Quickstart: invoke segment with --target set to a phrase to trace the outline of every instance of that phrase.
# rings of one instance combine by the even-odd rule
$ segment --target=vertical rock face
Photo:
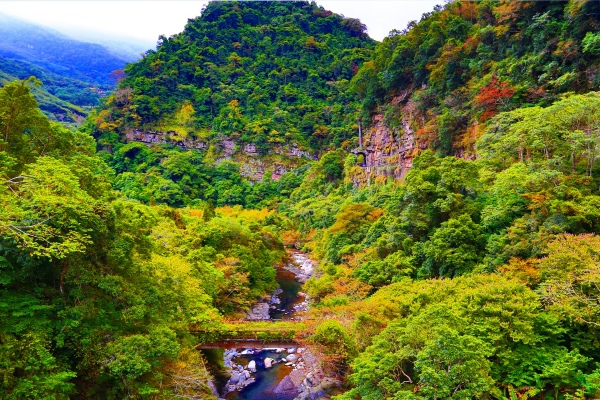
[[[363,131],[363,147],[353,150],[353,154],[364,156],[364,161],[361,165],[366,174],[372,176],[382,176],[398,178],[403,178],[411,168],[413,159],[419,152],[427,148],[429,138],[420,138],[414,128],[417,123],[420,114],[416,112],[414,103],[407,99],[409,92],[405,92],[394,98],[388,105],[388,111],[394,120],[394,124],[386,122],[386,116],[381,113],[373,115],[369,126]]]
[[[125,136],[128,142],[140,142],[149,145],[171,143],[185,149],[194,149],[203,150],[207,148],[207,143],[201,140],[193,139],[173,140],[169,135],[176,135],[172,132],[163,132],[143,131],[135,129],[136,130],[130,130],[125,133]]]
[[[276,180],[289,171],[302,165],[310,160],[317,160],[318,156],[300,148],[294,143],[286,146],[278,144],[273,146],[272,151],[265,155],[261,154],[254,143],[241,144],[224,135],[217,136],[215,140],[210,141],[196,138],[180,138],[173,132],[163,132],[145,131],[134,129],[126,132],[125,137],[128,142],[139,142],[150,146],[164,144],[175,145],[186,150],[196,149],[202,151],[207,150],[212,144],[218,149],[220,156],[216,161],[231,160],[240,165],[240,174],[254,181],[261,181],[267,171],[271,171],[268,178]]]
[[[391,128],[386,125],[383,114],[377,114],[373,116],[371,128],[365,133],[365,162],[364,167],[368,173],[378,175],[391,176],[397,178],[403,178],[412,166],[413,159],[419,152],[427,147],[427,143],[424,141],[419,142],[410,124],[410,120],[408,116],[403,117],[401,123],[401,128]],[[411,107],[409,103],[405,108]]]
[[[406,122],[405,132],[401,133],[392,129],[385,125],[383,115],[378,114],[373,117],[373,124],[370,130],[366,134],[365,140],[366,150],[365,167],[367,171],[379,175],[391,176],[402,179],[412,166],[412,162],[415,147],[414,140],[414,134]]]

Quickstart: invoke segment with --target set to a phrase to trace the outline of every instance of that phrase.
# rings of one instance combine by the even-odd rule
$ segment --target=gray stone
[[[250,309],[246,315],[246,320],[266,320],[270,319],[269,312],[270,307],[268,303],[264,302],[261,302],[256,304]]]
[[[273,391],[276,394],[290,394],[295,393],[299,390],[298,389],[294,384],[292,380],[289,376],[286,376],[278,385]]]
[[[265,358],[264,361],[265,368],[268,369],[272,367],[272,364],[274,360],[271,358]]]

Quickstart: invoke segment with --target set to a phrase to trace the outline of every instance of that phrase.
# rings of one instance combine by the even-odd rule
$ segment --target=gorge
[[[600,5],[598,1],[539,1],[449,1],[377,43],[358,19],[338,15],[311,1],[211,2],[178,34],[160,37],[156,47],[118,73],[119,83],[95,108],[79,108],[78,117],[66,124],[67,109],[50,112],[56,99],[39,108],[40,80],[33,78],[13,79],[23,63],[0,61],[0,398],[10,400],[139,400],[284,398],[352,400],[379,399],[591,400],[600,397],[600,237]],[[53,78],[51,91],[78,89],[64,98],[87,94],[88,85]],[[97,96],[81,98],[85,107]]]

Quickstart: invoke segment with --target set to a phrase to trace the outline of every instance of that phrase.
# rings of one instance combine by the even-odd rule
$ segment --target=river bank
[[[224,365],[231,376],[221,391],[221,398],[229,400],[255,400],[262,399],[293,400],[320,399],[329,398],[326,392],[332,385],[337,385],[337,380],[325,376],[318,357],[308,349],[302,347],[289,349],[281,348],[248,348],[232,349],[224,351]],[[295,251],[289,254],[290,262],[277,269],[277,278],[280,288],[270,296],[264,298],[255,304],[246,315],[245,320],[303,320],[309,309],[309,298],[302,290],[302,286],[312,275],[315,267],[314,262],[306,254]]]

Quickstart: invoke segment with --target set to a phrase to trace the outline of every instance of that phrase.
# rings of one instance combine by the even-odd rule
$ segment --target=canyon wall
[[[316,155],[301,149],[295,143],[289,146],[273,145],[272,151],[265,155],[261,155],[253,143],[240,144],[228,137],[223,135],[218,136],[210,141],[196,138],[179,139],[173,133],[136,130],[128,130],[125,135],[127,142],[140,142],[149,146],[163,144],[171,144],[187,150],[194,150],[207,151],[213,144],[218,154],[217,163],[227,160],[234,161],[240,165],[240,174],[254,181],[261,181],[267,171],[271,171],[271,179],[278,180],[283,174],[301,166],[310,160],[319,159]]]

